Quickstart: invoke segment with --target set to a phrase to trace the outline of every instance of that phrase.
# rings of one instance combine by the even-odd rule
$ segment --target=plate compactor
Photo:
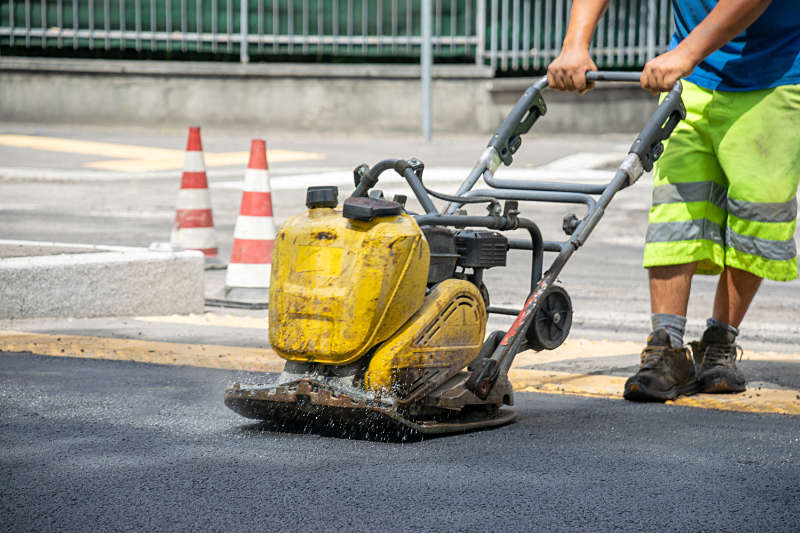
[[[630,149],[610,183],[603,185],[498,179],[494,174],[501,164],[510,165],[523,136],[547,110],[542,94],[548,83],[544,77],[526,90],[494,135],[471,173],[453,196],[432,191],[423,184],[423,163],[416,159],[389,159],[354,169],[355,191],[339,206],[337,187],[310,187],[307,192],[307,212],[287,219],[276,236],[271,270],[268,333],[271,346],[287,363],[275,382],[250,385],[236,383],[224,393],[226,405],[245,417],[265,421],[270,427],[361,429],[374,435],[389,431],[404,435],[453,433],[502,425],[513,421],[516,413],[502,407],[513,404],[513,390],[507,374],[515,355],[524,350],[556,349],[565,339],[571,326],[572,305],[566,290],[553,283],[569,258],[585,242],[617,191],[635,183],[662,153],[662,143],[685,115],[680,82],[666,95]],[[484,269],[505,265],[509,248],[532,251],[530,292],[521,310],[492,307],[483,280]],[[535,222],[519,215],[519,201],[584,204],[588,209],[583,219],[571,214],[564,218],[565,242],[545,242]],[[375,187],[381,174],[392,169],[405,179],[425,213],[407,212],[403,196],[387,201]],[[517,316],[510,329],[486,334],[488,312]],[[639,72],[588,72],[588,81],[639,81]],[[466,215],[464,204],[487,204],[487,216]],[[531,238],[511,239],[502,232],[524,229]],[[544,251],[557,254],[548,270],[542,274]],[[430,197],[449,203],[439,212]],[[481,178],[490,188],[472,190]]]

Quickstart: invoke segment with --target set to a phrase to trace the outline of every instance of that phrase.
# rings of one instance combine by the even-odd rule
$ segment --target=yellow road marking
[[[4,134],[0,136],[0,145],[66,153],[103,156],[110,158],[121,158],[132,159],[169,157],[178,150],[112,143],[79,140],[40,136]]]
[[[702,394],[679,397],[676,401],[667,403],[678,405],[722,410],[761,413],[773,413],[793,415],[800,415],[800,391],[794,390],[762,389],[749,389],[743,393],[726,395],[722,394]]]
[[[285,363],[272,349],[174,343],[68,335],[30,333],[11,331],[0,331],[0,351],[29,351],[40,355],[104,359],[246,371],[279,372]],[[516,391],[620,399],[626,377],[571,373],[514,367],[510,370],[509,377]],[[703,394],[680,398],[671,404],[684,406],[745,412],[800,415],[800,390],[750,389],[743,394],[729,395],[715,395]]]
[[[281,372],[285,361],[270,349],[189,344],[67,335],[41,334],[10,331],[0,331],[0,349],[7,351],[29,351],[40,355],[140,362],[144,363],[191,366],[207,368],[271,372]]]
[[[539,392],[582,395],[609,398],[621,397],[621,392],[626,379],[617,376],[577,374],[562,372],[512,368],[508,375],[516,391]]]
[[[84,166],[91,168],[124,172],[141,172],[171,170],[178,170],[183,168],[185,152],[176,150],[168,157],[115,160],[85,163]],[[220,153],[204,152],[205,167],[242,166],[243,172],[249,160],[249,152],[226,152]],[[269,164],[285,162],[314,160],[324,158],[324,154],[278,149],[268,149],[267,159]]]
[[[0,134],[0,145],[56,152],[100,156],[114,159],[85,163],[84,167],[125,172],[141,172],[165,170],[178,170],[183,168],[185,152],[181,150],[134,145],[27,135]],[[204,152],[206,167],[233,166],[245,166],[249,158],[249,151],[238,152]],[[268,154],[268,163],[274,163],[311,160],[324,158],[324,154],[290,150],[277,150],[269,149]]]
[[[638,363],[643,344],[637,342],[578,339],[568,339],[556,350],[539,352],[529,351],[520,353],[515,359],[514,366],[526,366],[566,360],[622,356],[635,356],[635,362]],[[760,352],[745,350],[743,354],[743,360],[782,362],[791,362],[800,363],[800,353]]]
[[[562,372],[521,369],[512,368],[508,375],[516,392],[533,392],[598,397],[612,399],[622,399],[622,391],[627,378],[617,376],[574,374]],[[714,394],[701,394],[680,397],[675,401],[665,402],[669,404],[730,411],[800,415],[800,391],[787,389],[748,389],[745,393],[728,395]]]

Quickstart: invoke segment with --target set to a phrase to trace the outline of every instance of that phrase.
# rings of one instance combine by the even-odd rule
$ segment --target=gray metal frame
[[[618,191],[635,183],[645,171],[649,171],[663,149],[662,143],[686,114],[681,98],[682,86],[679,80],[662,101],[631,146],[628,154],[609,183],[603,186],[520,180],[501,180],[493,177],[501,162],[510,166],[514,154],[521,145],[521,136],[528,132],[539,117],[547,113],[541,91],[548,86],[546,78],[541,78],[525,91],[491,139],[484,153],[459,188],[456,196],[452,197],[427,190],[422,183],[423,164],[416,160],[383,160],[370,169],[364,165],[357,168],[358,184],[352,196],[366,196],[383,171],[393,169],[405,178],[426,212],[415,217],[419,225],[437,225],[459,227],[482,227],[504,231],[525,228],[531,233],[531,242],[515,240],[514,248],[532,250],[531,291],[521,310],[490,308],[490,312],[518,315],[516,319],[490,357],[473,364],[474,370],[465,386],[480,398],[486,399],[499,376],[507,373],[516,354],[525,346],[527,330],[558,275],[574,252],[584,244]],[[544,242],[535,223],[518,216],[517,201],[555,202],[585,204],[588,211],[569,233],[569,238],[562,242]],[[608,81],[638,82],[640,73],[622,72],[589,72],[586,79],[597,82]],[[471,216],[457,213],[462,204],[476,200],[491,202],[490,216]],[[545,251],[558,252],[547,271],[542,274],[542,256]],[[437,212],[428,194],[451,201],[441,212]],[[481,177],[491,189],[473,190]],[[496,200],[507,200],[505,207],[502,211]]]

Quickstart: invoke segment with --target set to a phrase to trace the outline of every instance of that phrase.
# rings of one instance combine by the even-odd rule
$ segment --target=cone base
[[[269,292],[269,288],[239,287],[225,287],[224,294],[225,298],[244,301],[249,300],[266,303],[268,302]]]
[[[223,260],[218,257],[208,256],[204,256],[204,270],[221,270],[226,269],[228,265]]]
[[[206,306],[250,309],[268,309],[268,298],[269,288],[226,287],[218,297],[214,298],[206,298],[205,302]]]

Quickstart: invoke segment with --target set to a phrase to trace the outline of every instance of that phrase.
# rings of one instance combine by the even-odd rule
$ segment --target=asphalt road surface
[[[800,520],[800,417],[761,415],[568,396],[521,393],[517,395],[518,422],[499,429],[406,443],[353,440],[317,435],[269,432],[226,409],[221,400],[224,387],[241,374],[206,369],[5,353],[0,355],[0,502],[3,529],[10,531],[122,530],[173,530],[256,531],[294,529],[305,531],[546,531],[573,530],[796,531]]]

